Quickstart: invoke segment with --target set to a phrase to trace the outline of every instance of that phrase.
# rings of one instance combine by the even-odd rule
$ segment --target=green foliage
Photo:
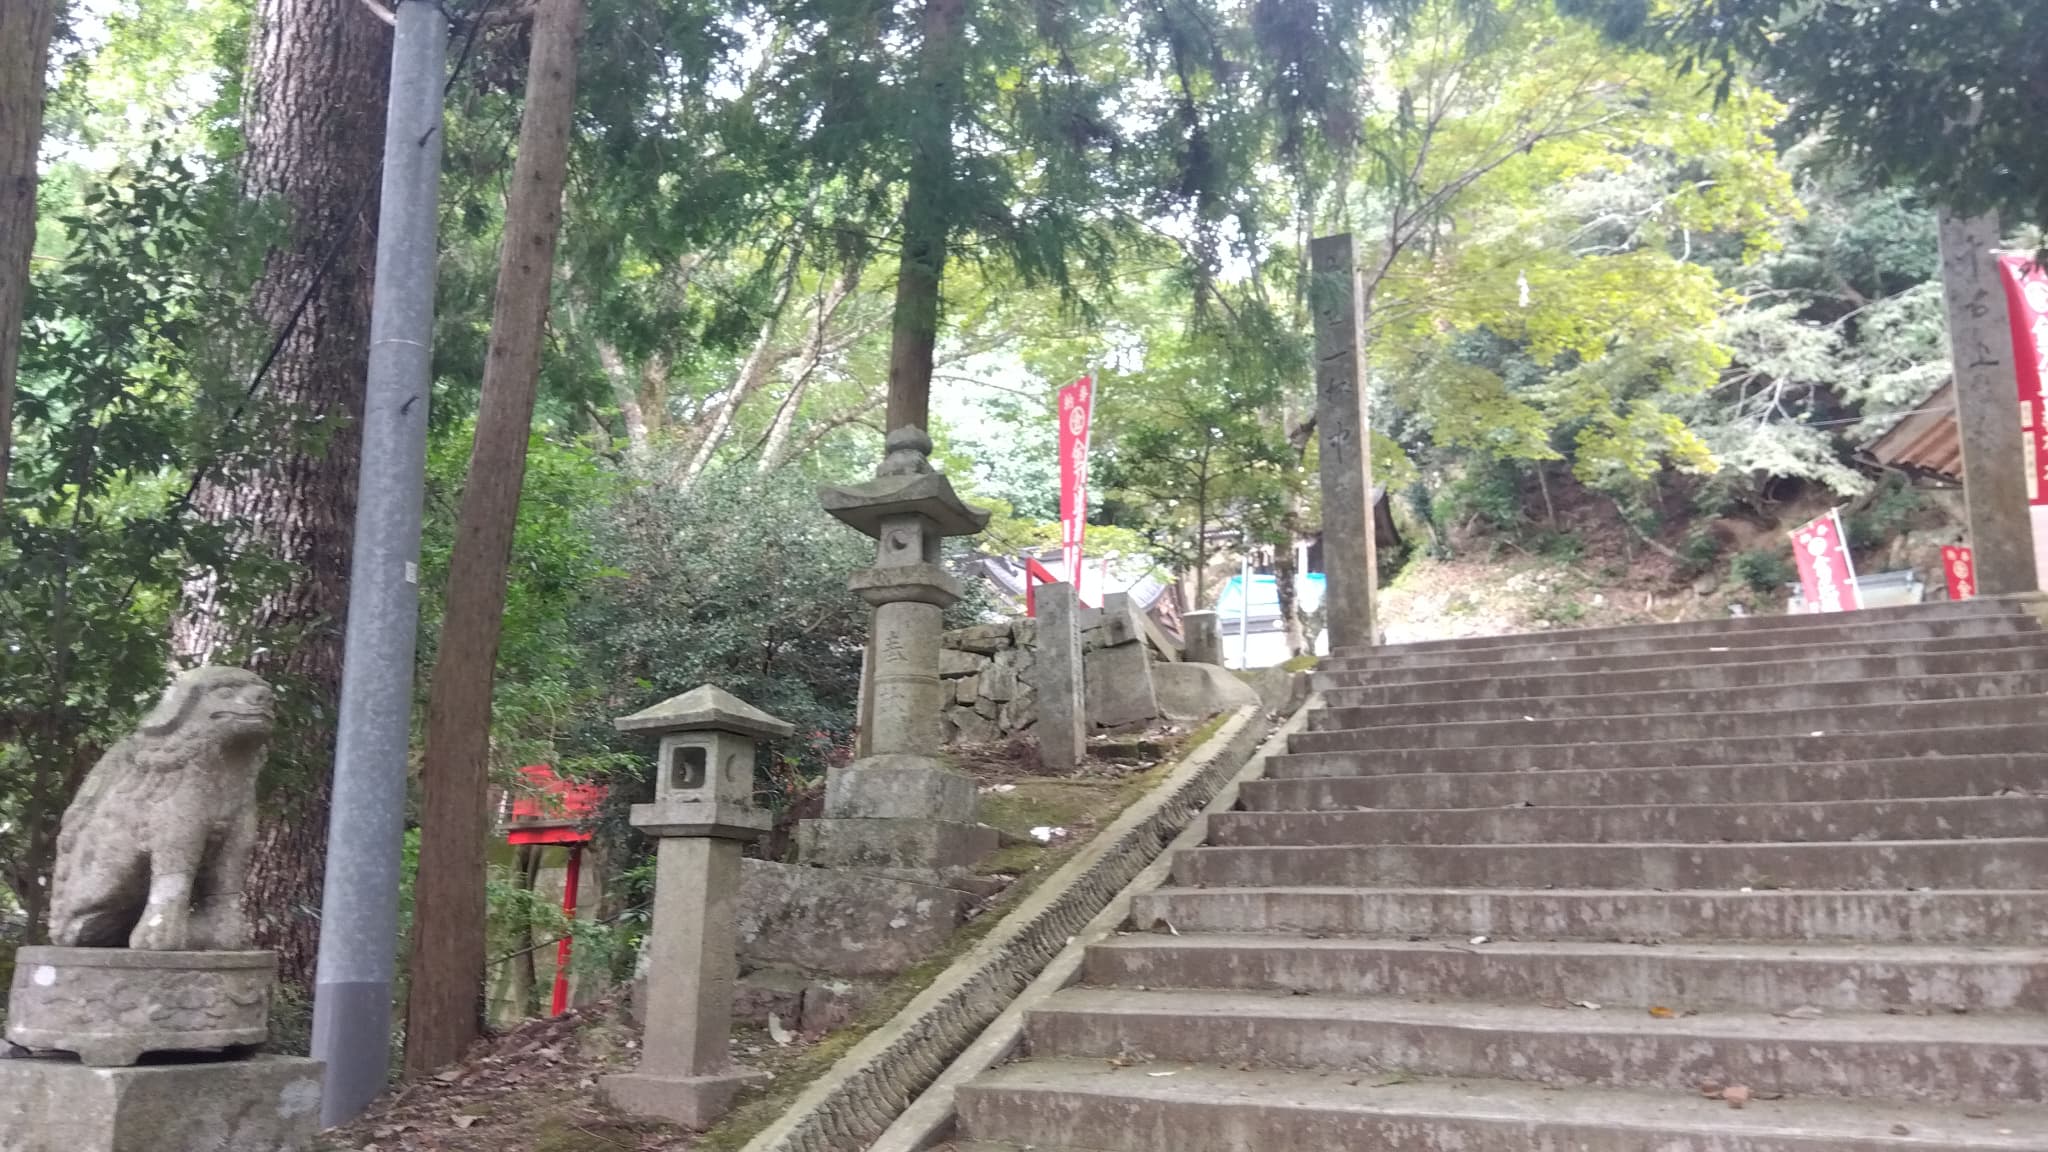
[[[1392,57],[1404,100],[1374,123],[1383,146],[1376,166],[1361,173],[1357,213],[1384,226],[1390,244],[1404,239],[1374,301],[1381,319],[1375,368],[1387,379],[1397,420],[1408,419],[1439,461],[1498,461],[1521,473],[1537,462],[1564,459],[1583,484],[1629,500],[1665,471],[1712,472],[1718,461],[1694,425],[1698,410],[1730,358],[1716,321],[1732,297],[1695,254],[1714,245],[1749,260],[1775,246],[1775,229],[1800,210],[1767,134],[1782,111],[1766,94],[1738,87],[1720,109],[1651,54],[1616,48],[1539,4],[1503,7],[1492,20],[1466,25],[1428,8]],[[1497,525],[1513,518],[1499,498],[1479,501]],[[1475,504],[1470,478],[1454,503]]]
[[[1797,573],[1786,551],[1777,549],[1756,549],[1739,553],[1731,560],[1730,569],[1731,575],[1745,586],[1758,593],[1774,593],[1790,582],[1797,579]]]
[[[1676,549],[1682,572],[1688,575],[1709,571],[1719,557],[1722,546],[1720,539],[1709,527],[1702,525],[1693,528],[1687,532]]]
[[[1876,492],[1866,504],[1846,517],[1845,530],[1852,550],[1864,550],[1882,547],[1906,533],[1916,518],[1927,506],[1925,495],[1906,478],[1896,473],[1888,473]]]
[[[1517,474],[1512,467],[1498,460],[1482,457],[1465,465],[1435,495],[1432,502],[1433,518],[1439,524],[1460,527],[1479,524],[1494,532],[1515,533],[1523,523],[1521,498]]]
[[[1288,445],[1264,414],[1279,402],[1281,390],[1270,359],[1250,357],[1226,332],[1192,328],[1149,332],[1141,367],[1102,375],[1093,457],[1098,484],[1122,520],[1144,533],[1153,557],[1184,569],[1202,569],[1215,546],[1209,535],[1218,528],[1257,532],[1280,517],[1287,481]]]
[[[579,663],[602,674],[607,702],[627,711],[710,682],[796,725],[800,734],[789,749],[814,774],[850,727],[868,616],[865,604],[845,590],[846,574],[872,561],[872,544],[823,513],[811,488],[795,476],[758,477],[738,471],[715,474],[688,494],[638,487],[602,513],[598,553],[608,570],[578,611]]]
[[[226,228],[224,198],[180,161],[157,156],[141,168],[122,168],[84,191],[79,209],[63,218],[66,255],[37,269],[28,306],[0,560],[0,616],[8,632],[0,656],[0,843],[7,850],[7,881],[37,930],[58,819],[92,762],[164,685],[168,609],[190,564],[225,560],[219,535],[164,512],[204,448],[194,406],[218,377],[219,320],[232,306],[214,240]]]
[[[2048,226],[2048,161],[2037,146],[2035,130],[2048,116],[2048,88],[2019,80],[2048,72],[2048,10],[2033,0],[1975,0],[1925,5],[1876,0],[1838,0],[1822,4],[1784,4],[1776,0],[1573,0],[1572,8],[1604,18],[1611,32],[1639,41],[1668,46],[1692,67],[1712,68],[1723,96],[1735,90],[1739,74],[1759,74],[1794,100],[1796,128],[1826,138],[1830,148],[1889,183],[1909,185],[1967,212],[1995,209]]]

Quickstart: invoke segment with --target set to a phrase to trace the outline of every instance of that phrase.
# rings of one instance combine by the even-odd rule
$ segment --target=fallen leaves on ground
[[[620,1117],[598,1102],[597,1076],[631,1067],[635,1054],[622,1000],[615,999],[551,1019],[534,1020],[480,1042],[460,1063],[425,1078],[398,1085],[377,1100],[355,1123],[323,1133],[316,1148],[323,1152],[503,1152],[540,1147],[569,1152],[680,1152],[688,1147],[689,1137],[666,1125]]]

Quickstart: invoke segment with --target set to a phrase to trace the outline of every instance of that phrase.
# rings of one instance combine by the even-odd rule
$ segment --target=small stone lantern
[[[659,734],[654,801],[631,808],[630,823],[658,840],[657,871],[647,979],[647,1011],[640,1064],[634,1072],[603,1077],[602,1091],[614,1106],[631,1113],[656,1116],[693,1129],[704,1129],[729,1110],[737,1091],[763,1074],[734,1067],[729,1052],[731,1009],[737,975],[737,908],[742,844],[772,826],[772,815],[752,802],[756,742],[789,736],[794,727],[708,684],[613,722],[618,731]]]

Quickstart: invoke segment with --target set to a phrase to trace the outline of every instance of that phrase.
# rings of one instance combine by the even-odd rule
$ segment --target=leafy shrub
[[[1440,523],[1450,526],[1462,526],[1468,521],[1475,521],[1494,530],[1512,530],[1522,522],[1522,505],[1517,473],[1509,464],[1495,460],[1473,461],[1444,486],[1434,506]]]
[[[1850,547],[1858,551],[1882,548],[1907,531],[1926,503],[1924,495],[1907,480],[1895,474],[1888,474],[1879,490],[1862,510],[1848,517],[1845,527]]]
[[[1678,556],[1682,570],[1688,575],[1698,574],[1711,568],[1721,551],[1721,541],[1710,529],[1697,527],[1688,532],[1677,548]]]
[[[1731,562],[1731,574],[1746,586],[1758,592],[1772,592],[1797,578],[1797,572],[1786,555],[1778,551],[1761,549],[1739,553]]]

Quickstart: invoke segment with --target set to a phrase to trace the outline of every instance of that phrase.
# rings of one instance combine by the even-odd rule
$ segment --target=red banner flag
[[[1837,511],[1832,511],[1792,531],[1795,554],[1807,612],[1834,612],[1861,607],[1853,569]]]
[[[2013,343],[2030,505],[2048,505],[2048,407],[2044,407],[2044,381],[2048,381],[2048,273],[2033,263],[2031,255],[2003,253],[1998,256],[2007,302]]]
[[[1081,590],[1080,566],[1087,513],[1087,460],[1092,409],[1093,387],[1091,378],[1085,376],[1058,392],[1060,483],[1060,516],[1062,527],[1062,556],[1065,579]]]
[[[1949,599],[1958,600],[1972,598],[1976,591],[1972,549],[1961,544],[1942,547],[1942,561]]]

